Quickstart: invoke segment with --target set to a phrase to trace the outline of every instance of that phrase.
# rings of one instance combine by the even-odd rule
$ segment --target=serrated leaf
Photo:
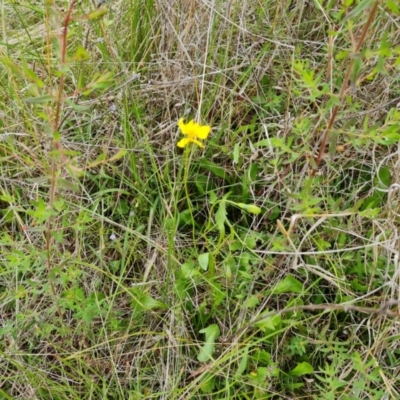
[[[209,262],[210,253],[204,253],[198,256],[198,261],[201,267],[204,271],[206,271],[208,270]]]
[[[215,343],[216,339],[220,336],[220,330],[218,324],[213,324],[199,331],[199,333],[205,333],[205,342],[201,349],[197,357],[199,362],[205,362],[211,359],[213,354],[215,350]]]
[[[312,365],[307,362],[301,362],[303,363],[298,363],[297,365],[289,374],[293,376],[301,376],[306,374],[310,374],[314,372]]]
[[[218,200],[218,198],[214,191],[210,191],[209,194],[209,202],[211,205],[216,203]]]
[[[289,274],[282,280],[272,289],[272,293],[274,294],[289,293],[302,293],[303,289],[303,287],[302,283],[297,280],[296,278]]]

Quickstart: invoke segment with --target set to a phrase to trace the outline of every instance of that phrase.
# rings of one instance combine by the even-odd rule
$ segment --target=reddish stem
[[[339,105],[335,105],[332,112],[329,122],[324,134],[320,147],[318,155],[315,161],[316,163],[316,169],[312,172],[314,177],[322,159],[326,146],[328,140],[329,134],[333,126],[337,116],[339,109]],[[369,29],[375,17],[379,4],[379,0],[375,2],[368,19],[365,25],[362,33],[357,43],[355,50],[355,54],[359,53],[360,50],[364,42]],[[340,90],[339,97],[340,102],[342,102],[344,98],[348,88],[349,81],[353,66],[354,62],[354,58],[351,58],[347,69],[345,77]]]
[[[72,11],[74,7],[76,0],[72,0],[69,7],[68,11],[65,17],[62,30],[61,49],[61,62],[62,68],[66,62],[67,46],[67,38],[68,28],[71,18]],[[62,100],[62,96],[64,83],[64,74],[62,74],[60,78],[58,91],[56,111],[54,123],[54,131],[58,131],[60,118]]]

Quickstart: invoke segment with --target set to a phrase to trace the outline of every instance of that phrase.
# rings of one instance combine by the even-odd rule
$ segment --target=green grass
[[[400,11],[396,1],[346,1],[264,1],[130,0],[110,2],[98,10],[92,2],[3,2],[1,7],[0,78],[0,399],[311,399],[315,400],[400,399],[398,231],[399,121]],[[213,127],[204,149],[192,145],[181,151],[176,145],[181,137],[177,124],[180,117]]]

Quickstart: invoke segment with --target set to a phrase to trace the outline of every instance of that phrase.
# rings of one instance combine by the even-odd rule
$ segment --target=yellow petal
[[[184,138],[180,140],[177,144],[178,147],[183,148],[190,143],[190,140],[188,138]]]
[[[187,129],[187,125],[184,123],[184,119],[182,118],[180,118],[178,122],[178,125],[180,129],[183,134],[187,134],[186,127]]]
[[[211,130],[211,127],[206,125],[204,126],[199,126],[196,131],[196,137],[200,138],[201,139],[206,139],[208,136]]]
[[[192,120],[188,122],[185,127],[186,132],[184,133],[192,137],[194,137],[196,132],[196,126],[197,124],[193,121],[195,120]]]
[[[199,147],[204,148],[204,145],[199,141],[195,139],[194,139],[190,140],[190,141],[198,145]]]

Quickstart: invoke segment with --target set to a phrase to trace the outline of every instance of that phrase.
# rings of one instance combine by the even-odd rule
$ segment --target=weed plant
[[[315,0],[283,1],[261,0],[114,0],[97,5],[87,0],[25,0],[1,2],[0,80],[0,399],[142,399],[191,400],[310,399],[315,400],[400,399],[400,297],[399,234],[400,46],[400,8],[396,0]]]

